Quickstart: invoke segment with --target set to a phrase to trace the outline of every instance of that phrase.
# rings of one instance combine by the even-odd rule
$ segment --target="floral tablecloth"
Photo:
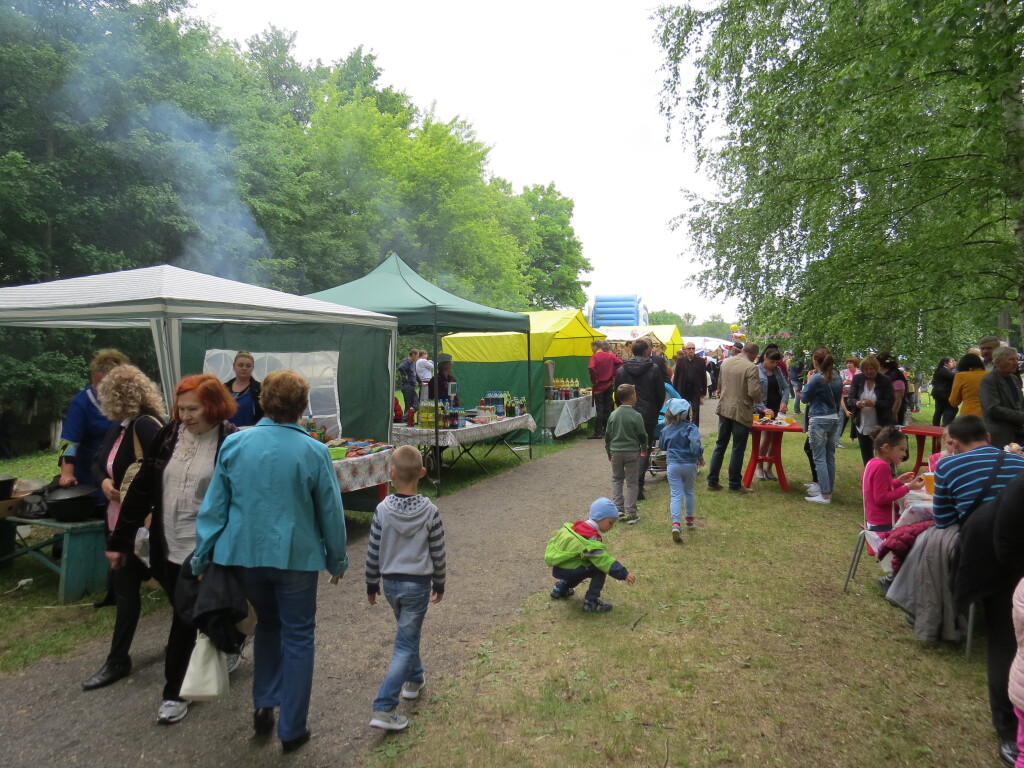
[[[443,447],[460,447],[509,433],[519,429],[536,430],[536,423],[531,414],[512,417],[484,424],[468,424],[464,427],[452,430],[439,430],[435,443],[435,430],[394,424],[391,434],[391,443],[395,445],[437,445]]]
[[[362,456],[332,461],[342,493],[379,485],[389,482],[388,467],[392,453],[391,448]]]
[[[545,411],[544,428],[552,431],[553,435],[557,437],[572,432],[576,427],[585,423],[596,416],[596,409],[593,404],[592,396],[588,395],[568,400],[550,400],[546,402]]]

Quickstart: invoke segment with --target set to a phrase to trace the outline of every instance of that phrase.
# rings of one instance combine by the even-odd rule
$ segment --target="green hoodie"
[[[547,545],[545,553],[546,566],[572,569],[591,564],[605,573],[609,573],[616,560],[607,551],[603,541],[588,539],[574,531],[572,523],[565,523],[563,527],[554,533]]]

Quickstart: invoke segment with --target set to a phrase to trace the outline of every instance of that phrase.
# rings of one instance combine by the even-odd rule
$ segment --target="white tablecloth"
[[[484,424],[470,424],[458,429],[439,430],[436,443],[434,430],[393,424],[390,442],[395,445],[438,445],[442,447],[459,447],[482,441],[520,429],[536,430],[536,424],[531,414],[512,417]]]
[[[592,396],[588,395],[568,400],[546,400],[544,425],[545,429],[551,430],[556,437],[572,432],[576,427],[585,423],[596,416],[596,409],[593,404]]]
[[[370,487],[389,482],[388,467],[393,450],[389,449],[357,457],[332,461],[342,493]]]

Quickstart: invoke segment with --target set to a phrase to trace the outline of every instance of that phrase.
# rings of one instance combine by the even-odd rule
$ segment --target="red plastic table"
[[[905,435],[912,435],[916,436],[917,450],[916,462],[914,466],[913,471],[916,475],[922,466],[927,466],[928,462],[924,456],[925,440],[928,436],[932,438],[932,454],[941,451],[941,440],[943,427],[926,425],[918,426],[904,426],[901,431]]]
[[[749,488],[759,463],[769,464],[775,467],[776,472],[781,489],[788,492],[789,488],[782,463],[781,452],[782,436],[786,433],[803,433],[803,428],[797,423],[784,425],[764,424],[755,422],[752,427],[752,436],[753,440],[750,460],[743,477],[743,486]],[[765,445],[762,451],[762,436],[766,436]]]

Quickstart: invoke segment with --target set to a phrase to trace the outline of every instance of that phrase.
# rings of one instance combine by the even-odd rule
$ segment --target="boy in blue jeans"
[[[402,730],[408,726],[408,718],[395,712],[400,698],[416,700],[424,685],[424,672],[419,654],[421,630],[429,602],[438,603],[443,599],[446,572],[444,530],[437,508],[425,497],[417,493],[418,480],[425,475],[421,454],[413,446],[400,446],[393,453],[389,473],[395,491],[377,506],[371,525],[365,572],[368,600],[371,605],[375,604],[382,579],[384,595],[393,611],[398,624],[391,661],[374,703],[370,726],[388,730]]]
[[[602,496],[591,505],[589,519],[565,524],[549,540],[545,553],[545,564],[552,568],[552,574],[557,580],[550,595],[554,599],[564,599],[573,595],[575,587],[588,578],[590,582],[582,607],[583,612],[609,612],[613,606],[599,599],[608,575],[633,585],[636,577],[608,553],[601,535],[610,531],[620,516],[614,502]]]

